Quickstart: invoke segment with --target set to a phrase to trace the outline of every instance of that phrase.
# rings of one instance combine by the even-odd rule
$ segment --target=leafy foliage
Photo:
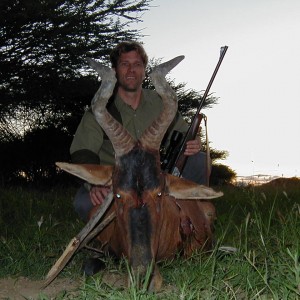
[[[213,164],[210,179],[210,184],[213,185],[219,185],[230,184],[236,176],[237,175],[235,171],[234,171],[229,167],[225,165],[221,164]]]
[[[66,0],[51,0],[47,1],[37,0],[2,0],[0,6],[0,104],[0,133],[5,139],[10,139],[19,129],[10,134],[6,124],[10,124],[9,128],[13,129],[15,116],[22,117],[24,126],[31,127],[52,122],[60,118],[62,122],[65,116],[83,107],[91,99],[90,90],[97,83],[95,78],[86,74],[87,64],[83,61],[86,56],[99,58],[105,61],[112,47],[121,40],[128,39],[138,39],[141,35],[139,31],[128,29],[130,22],[140,22],[140,14],[148,8],[149,0],[134,1],[128,0],[117,0],[111,1],[89,0],[78,1]]]

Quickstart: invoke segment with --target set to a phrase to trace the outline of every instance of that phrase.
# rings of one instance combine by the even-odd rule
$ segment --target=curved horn
[[[106,66],[105,66],[90,58],[87,58],[87,61],[92,68],[97,71],[100,76],[102,80],[100,87],[94,96],[92,100],[92,110],[96,120],[102,128],[106,133],[112,143],[116,156],[119,157],[129,152],[135,145],[135,141],[124,127],[110,115],[106,108],[107,103],[113,92],[117,79],[116,79],[114,70]]]
[[[161,96],[163,103],[163,109],[157,119],[153,121],[152,125],[145,130],[140,140],[141,144],[146,147],[153,149],[158,150],[164,135],[168,127],[173,120],[177,111],[178,104],[177,97],[175,92],[168,83],[165,78],[166,74],[171,70],[179,63],[184,59],[184,56],[178,56],[171,60],[157,66],[153,70],[149,75],[157,92]]]

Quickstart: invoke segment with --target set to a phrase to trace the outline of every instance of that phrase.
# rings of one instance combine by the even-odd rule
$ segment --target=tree
[[[230,184],[236,176],[236,172],[234,171],[229,167],[225,165],[219,164],[213,164],[210,179],[210,184],[213,185],[219,185]]]
[[[52,123],[59,118],[63,119],[79,107],[83,107],[90,95],[82,91],[82,86],[86,87],[85,91],[97,84],[86,72],[87,66],[83,58],[88,56],[106,60],[111,48],[120,41],[126,39],[137,39],[141,37],[140,31],[133,30],[128,27],[132,22],[140,22],[141,13],[148,9],[150,0],[133,1],[129,0],[80,0],[2,0],[0,6],[0,131],[2,138],[10,140],[20,129],[31,129]],[[18,131],[14,128],[19,125]],[[18,123],[14,122],[18,117]]]

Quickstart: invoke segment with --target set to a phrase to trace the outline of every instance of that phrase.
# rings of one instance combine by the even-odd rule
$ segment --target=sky
[[[186,87],[198,91],[205,90],[218,61],[221,47],[226,45],[229,47],[210,91],[219,98],[218,104],[204,111],[208,119],[208,132],[211,147],[220,150],[225,150],[229,152],[228,158],[220,163],[227,165],[235,171],[238,176],[267,175],[289,177],[296,176],[300,177],[300,140],[299,136],[300,126],[300,0],[153,0],[149,11],[145,12],[142,18],[143,22],[134,25],[134,29],[142,29],[145,36],[142,41],[150,58],[162,58],[163,62],[179,55],[185,55],[185,59],[168,75],[177,83],[186,82]]]

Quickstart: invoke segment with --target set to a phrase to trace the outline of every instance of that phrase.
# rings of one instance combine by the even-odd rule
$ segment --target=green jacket
[[[104,132],[93,116],[91,109],[89,109],[83,116],[74,136],[70,149],[71,158],[73,163],[88,163],[108,165],[114,165],[115,160],[114,155],[114,151],[111,143],[107,138]],[[116,95],[114,100],[115,106],[121,117],[121,121],[123,125],[135,139],[138,139],[147,128],[152,124],[153,120],[157,118],[162,108],[162,101],[159,95],[154,90],[143,89],[141,101],[138,108],[135,110],[128,105],[117,95]],[[189,127],[178,112],[175,117],[167,132],[166,145],[167,145],[173,129],[182,132],[186,132]]]

